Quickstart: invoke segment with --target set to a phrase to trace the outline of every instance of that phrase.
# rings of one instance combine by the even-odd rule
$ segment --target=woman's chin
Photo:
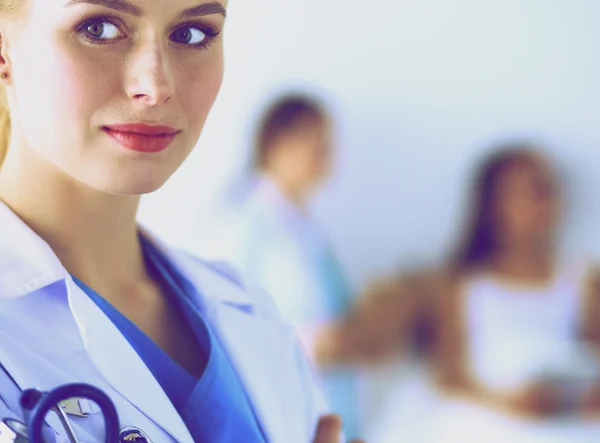
[[[151,193],[162,187],[168,178],[155,176],[148,174],[137,177],[133,174],[128,174],[109,181],[104,178],[100,180],[89,180],[91,179],[82,180],[87,186],[98,191],[106,194],[128,196],[142,195]]]
[[[117,188],[113,188],[111,193],[117,195],[127,195],[131,196],[136,195],[143,195],[152,193],[156,191],[162,187],[165,181],[164,180],[156,181],[146,180],[142,180],[137,182],[131,182],[123,185]]]

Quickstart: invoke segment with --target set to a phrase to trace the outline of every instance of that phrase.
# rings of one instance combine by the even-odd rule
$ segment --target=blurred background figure
[[[310,215],[310,200],[330,174],[333,155],[333,124],[327,111],[318,100],[301,94],[289,94],[275,101],[264,114],[257,131],[253,158],[249,173],[240,180],[229,195],[229,204],[220,213],[215,224],[221,225],[214,235],[216,242],[214,254],[232,263],[273,296],[281,313],[296,328],[307,352],[319,368],[325,392],[335,411],[343,416],[348,437],[359,436],[359,428],[354,370],[331,361],[326,362],[319,358],[319,345],[326,341],[331,324],[346,313],[352,301],[351,290],[326,234],[319,223]]]
[[[436,441],[470,441],[563,442],[596,441],[600,436],[600,421],[586,423],[585,414],[597,414],[600,420],[600,369],[597,351],[600,350],[598,319],[600,296],[597,273],[590,262],[564,260],[557,248],[557,234],[561,212],[561,190],[557,178],[546,160],[529,146],[516,144],[491,157],[481,168],[476,182],[472,216],[462,245],[450,262],[450,268],[440,288],[437,376],[445,394],[465,399],[450,403],[436,432],[439,436]]]
[[[528,144],[513,144],[500,150],[485,161],[478,171],[473,193],[472,212],[463,241],[457,251],[435,276],[430,274],[428,291],[422,292],[415,314],[428,319],[435,332],[432,363],[433,375],[441,393],[438,399],[430,400],[426,412],[430,431],[423,431],[420,442],[548,442],[573,443],[597,441],[600,436],[600,321],[600,297],[598,273],[590,262],[582,259],[573,261],[562,256],[557,244],[557,233],[562,210],[561,188],[553,169],[538,150]],[[393,419],[375,441],[398,442],[406,430],[395,428]],[[397,305],[402,303],[403,287],[396,290]],[[391,402],[390,417],[408,412],[396,410]],[[371,306],[377,301],[374,293]]]

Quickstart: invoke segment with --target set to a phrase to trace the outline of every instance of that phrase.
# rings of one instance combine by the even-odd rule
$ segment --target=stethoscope
[[[0,443],[44,443],[43,435],[45,424],[45,419],[50,411],[56,413],[71,443],[78,443],[79,441],[71,425],[66,412],[59,406],[63,402],[74,398],[85,399],[95,403],[103,415],[105,427],[105,443],[118,443],[122,441],[149,443],[148,439],[143,434],[134,428],[129,428],[120,431],[117,411],[111,399],[102,391],[92,386],[85,384],[77,383],[73,384],[63,385],[48,392],[32,389],[24,390],[20,398],[20,404],[24,416],[27,423],[12,419],[5,419],[0,422]]]

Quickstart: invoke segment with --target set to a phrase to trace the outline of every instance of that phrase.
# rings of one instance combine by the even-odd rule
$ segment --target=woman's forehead
[[[169,17],[174,16],[178,18],[192,18],[216,14],[226,16],[227,0],[29,0],[32,4],[33,8],[38,10],[45,11],[61,9],[78,9],[85,5],[89,5],[101,7],[125,14],[136,16],[143,16],[151,14],[158,14]]]

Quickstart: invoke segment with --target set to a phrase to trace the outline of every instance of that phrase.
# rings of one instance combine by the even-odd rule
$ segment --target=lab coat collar
[[[240,277],[227,264],[214,262],[209,263],[180,250],[175,250],[160,239],[147,228],[142,226],[138,231],[175,265],[196,288],[201,298],[197,300],[203,308],[208,308],[207,304],[213,305],[221,303],[237,307],[244,311],[254,313],[257,307],[256,300],[245,291],[240,289],[243,285]]]
[[[0,201],[0,298],[12,298],[22,296],[36,291],[51,284],[66,278],[68,274],[60,261],[49,245],[9,208],[4,202]],[[252,299],[240,291],[214,291],[208,286],[207,291],[215,296],[215,301],[227,303],[249,309],[253,306]],[[159,239],[145,227],[139,227],[140,232],[160,250],[173,260],[180,261],[171,252],[171,248]],[[205,284],[210,286],[211,278]],[[209,270],[202,267],[205,273]]]
[[[65,278],[66,272],[59,260],[47,243],[41,240],[39,236],[34,232],[4,203],[0,201],[0,227],[2,235],[0,235],[0,298],[13,298],[28,294]]]

